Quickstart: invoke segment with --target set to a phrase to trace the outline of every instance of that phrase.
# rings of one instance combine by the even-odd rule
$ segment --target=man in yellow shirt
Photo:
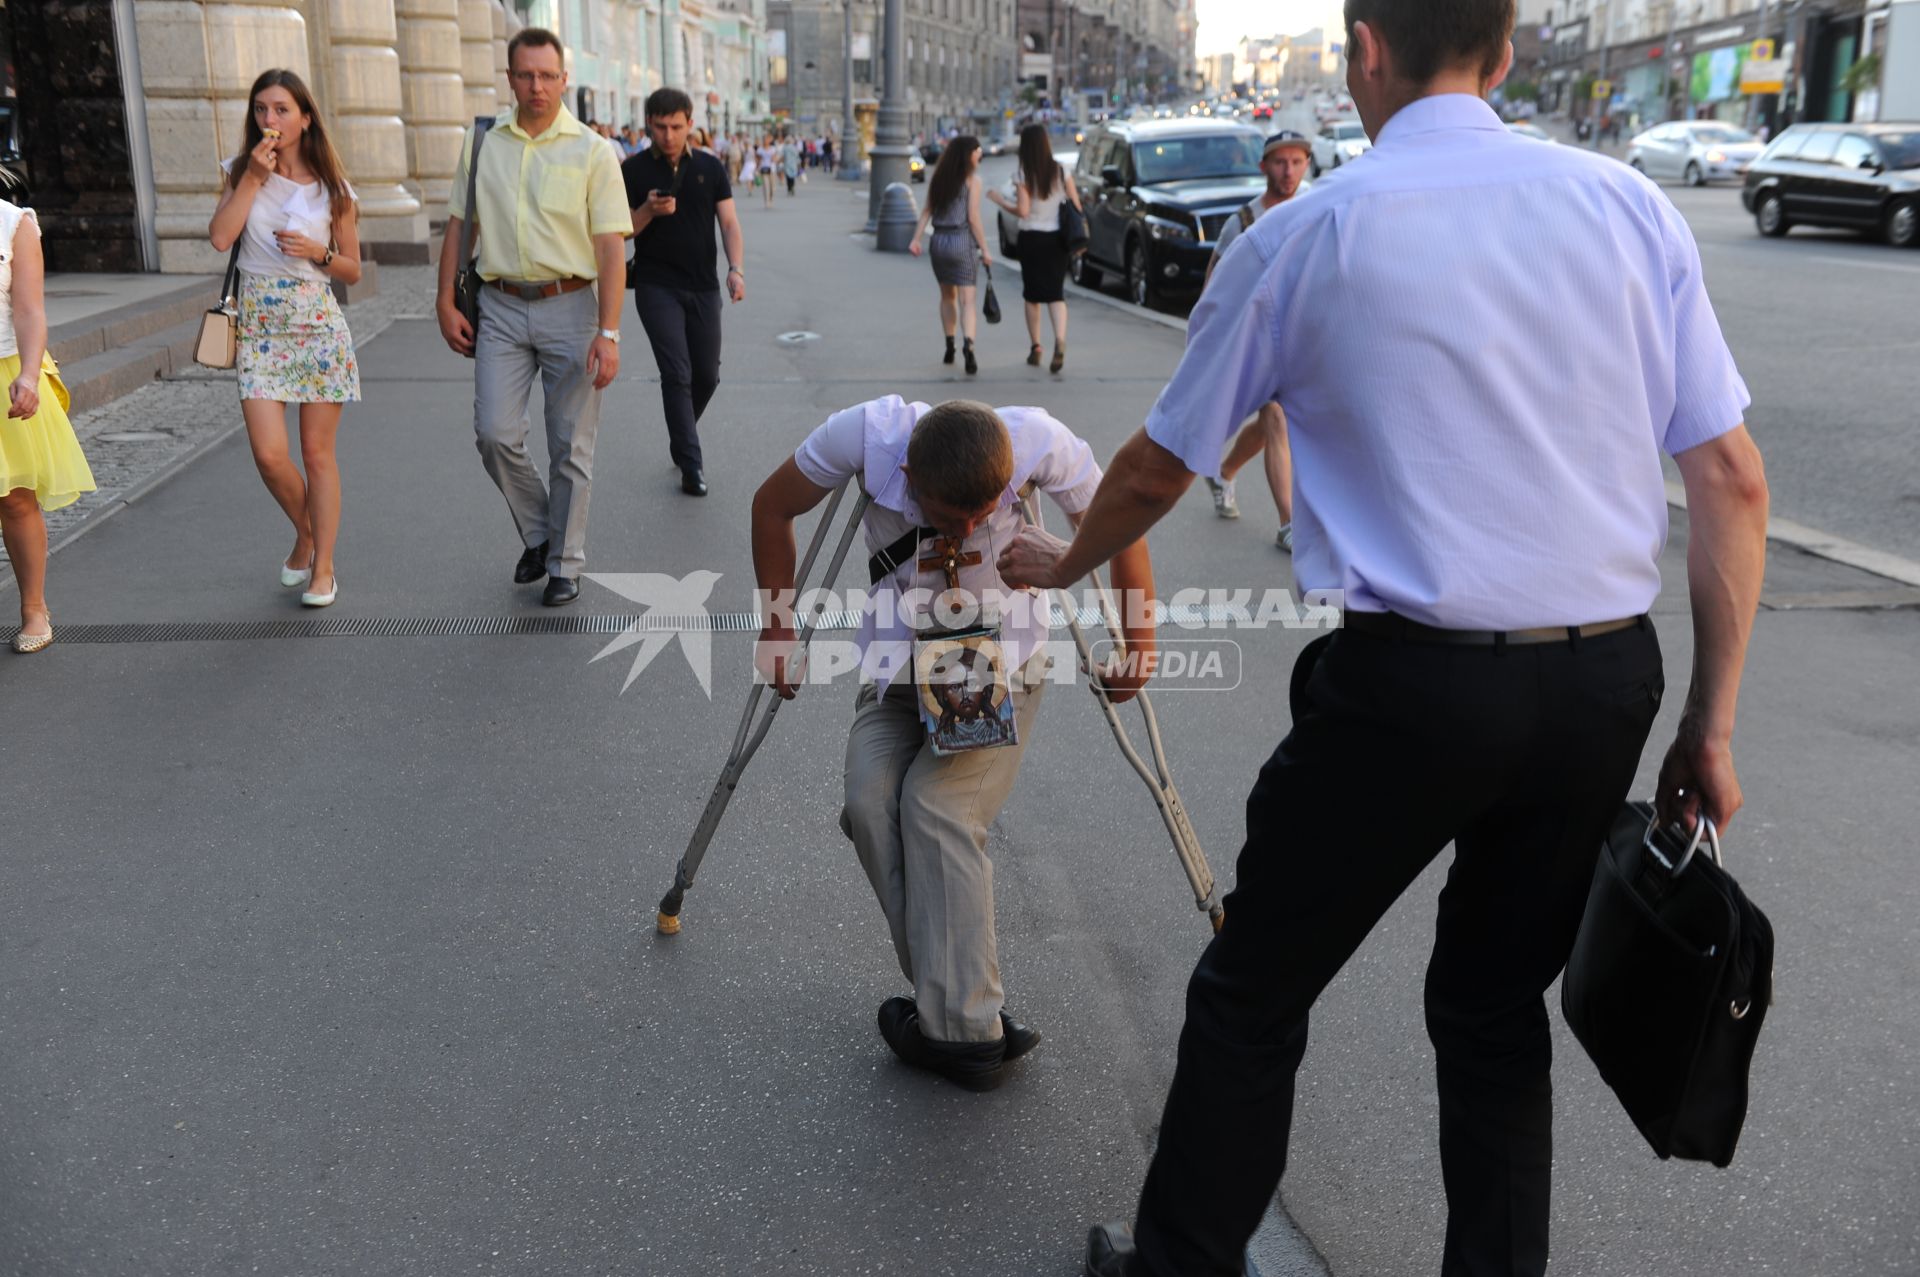
[[[581,124],[563,105],[567,82],[563,45],[551,31],[526,27],[508,45],[509,78],[517,109],[499,116],[482,141],[471,132],[454,179],[440,267],[437,310],[441,331],[452,350],[475,358],[475,429],[483,464],[506,498],[524,547],[513,578],[521,585],[548,578],[542,602],[557,607],[578,598],[601,392],[617,375],[625,269],[623,240],[633,232],[617,157],[605,140]],[[453,301],[462,226],[474,218],[482,287],[477,332]],[[544,485],[527,452],[529,394],[536,371],[541,376],[550,467]],[[469,168],[477,145],[480,157],[469,210]]]

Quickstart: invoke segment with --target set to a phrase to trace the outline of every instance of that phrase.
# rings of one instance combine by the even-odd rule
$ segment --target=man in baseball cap
[[[1291,461],[1284,414],[1277,403],[1268,403],[1240,430],[1221,466],[1221,479],[1207,478],[1217,514],[1224,519],[1240,517],[1233,477],[1256,456],[1262,457],[1281,523],[1275,542],[1281,550],[1291,551]],[[1208,279],[1229,245],[1266,211],[1295,197],[1310,185],[1305,179],[1309,166],[1310,140],[1299,132],[1283,129],[1265,139],[1261,165],[1268,187],[1224,223],[1208,267]]]

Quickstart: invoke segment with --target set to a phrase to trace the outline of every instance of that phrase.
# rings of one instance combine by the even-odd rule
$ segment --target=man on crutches
[[[753,555],[766,618],[758,664],[786,699],[806,675],[787,666],[793,640],[794,521],[852,478],[871,499],[862,517],[872,589],[857,638],[861,682],[847,748],[842,824],[877,895],[914,997],[890,997],[878,1011],[881,1035],[903,1061],[978,1091],[1000,1085],[1008,1062],[1038,1045],[1039,1034],[1007,1016],[997,961],[988,830],[1011,791],[1046,683],[1049,613],[1043,599],[1008,589],[995,564],[1021,528],[1020,493],[1030,485],[1050,494],[1076,527],[1102,476],[1087,444],[1042,410],[953,401],[934,407],[889,396],[834,414],[760,487],[753,504]],[[1102,677],[1110,700],[1126,701],[1147,681],[1155,649],[1150,559],[1143,539],[1113,558],[1113,581],[1123,601],[1124,636],[1134,664]]]

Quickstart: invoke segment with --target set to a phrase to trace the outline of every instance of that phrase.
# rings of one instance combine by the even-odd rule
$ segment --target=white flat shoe
[[[283,563],[280,569],[280,583],[285,588],[296,588],[308,584],[311,580],[311,566],[304,569],[295,569]]]
[[[323,608],[333,604],[337,596],[338,582],[336,573],[333,578],[330,590],[324,594],[315,592],[310,590],[302,593],[301,602],[303,606],[311,608]]]
[[[42,635],[29,635],[24,632],[17,633],[11,641],[12,651],[21,654],[30,654],[39,652],[49,646],[55,639],[52,631],[50,614],[48,614],[49,631]]]

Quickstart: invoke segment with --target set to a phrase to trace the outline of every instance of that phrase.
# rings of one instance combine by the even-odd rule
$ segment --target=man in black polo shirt
[[[682,473],[682,491],[699,497],[708,493],[696,423],[718,386],[721,339],[720,296],[716,269],[714,223],[719,223],[728,261],[727,286],[732,302],[744,300],[743,240],[724,163],[688,145],[692,105],[687,93],[664,87],[649,95],[645,108],[651,146],[627,159],[622,166],[635,233],[634,282],[637,309],[658,365],[672,458]]]

